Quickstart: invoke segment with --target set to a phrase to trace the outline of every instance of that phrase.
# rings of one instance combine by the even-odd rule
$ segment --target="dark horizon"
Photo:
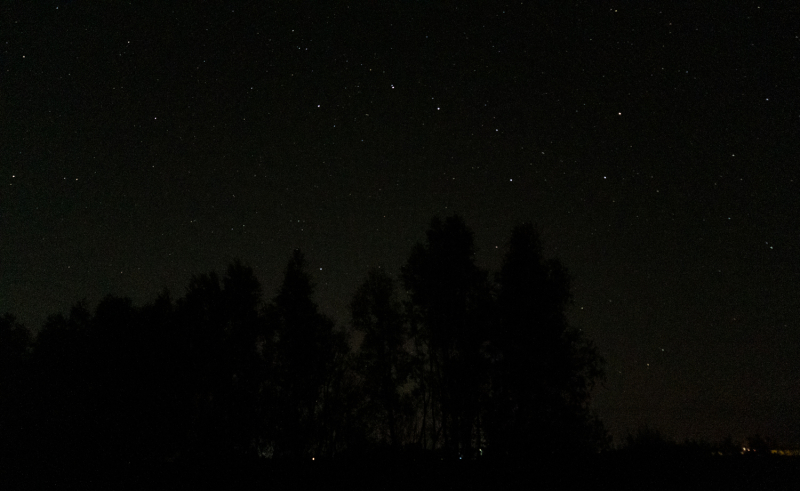
[[[605,361],[606,380],[593,391],[592,406],[618,443],[645,425],[675,439],[738,440],[759,434],[800,449],[800,356],[800,267],[798,241],[800,113],[795,12],[761,6],[627,9],[584,2],[552,7],[526,2],[505,5],[385,3],[381,8],[320,6],[305,10],[293,3],[146,7],[57,2],[44,6],[9,6],[0,20],[0,106],[6,116],[0,138],[0,178],[0,309],[34,330],[84,297],[93,309],[109,293],[143,306],[166,288],[178,299],[193,275],[223,271],[237,257],[254,269],[267,300],[278,290],[287,259],[296,247],[304,252],[320,309],[341,327],[348,323],[348,303],[370,269],[379,266],[397,279],[415,244],[423,241],[430,217],[459,215],[474,232],[478,267],[498,272],[509,231],[522,222],[535,222],[546,258],[558,258],[574,278],[568,323],[594,342]]]

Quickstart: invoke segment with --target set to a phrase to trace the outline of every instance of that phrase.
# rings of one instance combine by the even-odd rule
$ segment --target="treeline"
[[[636,433],[629,433],[622,444],[614,450],[619,454],[643,457],[669,458],[674,457],[727,456],[737,456],[741,455],[754,456],[774,456],[796,455],[800,453],[791,448],[787,449],[772,439],[758,434],[753,434],[741,441],[735,441],[730,435],[721,441],[714,442],[701,439],[690,439],[679,441],[672,439],[655,429],[644,426],[637,429]]]
[[[293,251],[277,294],[267,302],[252,269],[235,261],[221,277],[213,273],[192,277],[184,296],[175,300],[166,291],[145,306],[135,307],[129,299],[108,296],[92,312],[85,303],[77,303],[67,315],[51,315],[35,338],[8,313],[0,320],[1,394],[0,442],[3,462],[58,462],[63,465],[178,460],[356,458],[400,450],[453,458],[593,453],[608,442],[605,430],[589,409],[590,392],[601,373],[601,360],[590,342],[568,324],[564,313],[570,302],[570,276],[557,260],[544,260],[536,231],[529,223],[513,229],[500,272],[492,275],[476,266],[473,234],[457,216],[432,220],[425,242],[415,246],[396,280],[380,268],[371,270],[351,300],[349,325],[338,326],[315,305],[313,282],[300,251]]]

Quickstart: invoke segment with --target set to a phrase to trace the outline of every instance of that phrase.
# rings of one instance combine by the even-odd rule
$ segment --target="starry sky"
[[[800,446],[800,188],[800,49],[799,8],[775,10],[754,2],[658,7],[628,7],[626,2],[477,2],[421,1],[351,2],[50,2],[3,4],[0,21],[0,307],[33,328],[85,297],[92,306],[107,294],[131,297],[139,305],[165,289],[180,297],[192,275],[225,268],[235,257],[252,266],[271,299],[293,248],[302,248],[316,282],[318,304],[341,325],[348,321],[347,303],[370,267],[381,266],[396,276],[435,215],[460,214],[475,233],[478,264],[496,272],[512,226],[528,220],[538,225],[547,257],[559,257],[574,277],[571,322],[595,342],[606,361],[607,380],[595,391],[593,406],[618,442],[645,423],[673,438],[742,439],[757,432],[787,445]]]

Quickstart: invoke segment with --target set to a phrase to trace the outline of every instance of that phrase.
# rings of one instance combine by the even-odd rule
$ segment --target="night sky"
[[[800,9],[773,11],[756,3],[692,8],[627,7],[621,2],[480,2],[477,7],[461,2],[279,2],[61,2],[3,3],[0,21],[0,308],[32,328],[84,298],[93,306],[106,294],[131,297],[137,305],[151,300],[165,288],[179,298],[193,274],[223,270],[236,257],[253,267],[271,299],[294,247],[306,253],[321,308],[342,326],[348,321],[347,304],[370,267],[381,266],[396,276],[433,217],[459,214],[476,235],[478,265],[496,272],[513,225],[528,221],[538,224],[547,257],[559,257],[574,277],[571,322],[594,340],[606,362],[607,379],[595,392],[593,406],[618,443],[644,423],[673,438],[740,439],[756,433],[800,448],[800,126]]]

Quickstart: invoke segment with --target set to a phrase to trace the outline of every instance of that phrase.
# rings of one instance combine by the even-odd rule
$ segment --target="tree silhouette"
[[[769,455],[772,449],[777,447],[773,441],[758,434],[754,434],[746,437],[746,445],[747,453],[754,453],[760,455]]]
[[[150,402],[151,380],[147,353],[151,340],[145,338],[130,299],[108,296],[99,303],[89,323],[90,327],[88,339],[88,358],[91,365],[91,397],[94,403],[95,424],[104,448],[104,459],[121,460],[142,459],[152,445],[149,420],[145,415],[151,412],[146,409]]]
[[[676,452],[678,445],[676,442],[664,436],[659,430],[650,428],[646,426],[643,426],[638,428],[635,434],[629,433],[626,438],[624,447],[625,451],[636,454],[640,456],[644,455],[649,456],[659,456],[663,457]]]
[[[26,447],[20,453],[50,466],[65,467],[75,466],[85,459],[96,459],[102,455],[104,450],[102,443],[95,438],[96,433],[93,392],[93,373],[88,342],[90,315],[85,302],[81,302],[72,307],[69,317],[59,315],[50,316],[37,336],[31,356],[30,372],[27,377],[29,388],[25,398],[29,408],[26,427]]]
[[[425,387],[425,413],[423,417],[423,433],[430,432],[431,446],[438,447],[441,428],[442,447],[451,455],[471,453],[482,437],[474,433],[479,426],[478,390],[481,361],[480,347],[488,328],[491,300],[487,273],[479,269],[474,262],[473,235],[458,215],[441,220],[434,217],[427,233],[427,244],[417,244],[402,271],[403,283],[410,296],[410,315],[425,369],[421,374],[420,386]],[[430,413],[430,427],[426,419]]]
[[[150,435],[150,453],[146,458],[159,461],[174,460],[185,450],[186,441],[189,434],[188,401],[190,399],[188,390],[190,379],[185,347],[186,339],[179,328],[176,317],[176,306],[167,291],[163,291],[153,302],[145,305],[138,310],[139,327],[143,360],[142,374],[147,391],[142,395],[147,401],[142,413]]]
[[[13,315],[7,313],[0,318],[0,436],[0,459],[8,462],[14,454],[19,451],[24,437],[25,415],[25,407],[22,402],[26,386],[24,378],[31,342],[31,334],[25,327],[18,323]]]
[[[259,310],[262,306],[262,292],[261,287],[251,268],[244,266],[238,260],[230,265],[222,281],[227,315],[226,324],[226,356],[231,374],[230,379],[229,396],[227,400],[226,416],[229,426],[231,450],[237,455],[254,456],[263,428],[258,428],[263,417],[261,394],[268,376],[266,361],[258,350],[259,341],[265,334],[266,329],[263,320],[259,315]]]
[[[497,276],[498,290],[497,298],[498,322],[490,337],[495,359],[492,368],[492,396],[490,424],[487,432],[490,445],[496,451],[520,455],[531,452],[572,452],[595,446],[605,433],[589,412],[588,402],[595,380],[602,376],[601,360],[591,344],[583,339],[580,331],[569,327],[566,318],[566,309],[571,302],[570,276],[558,260],[543,260],[538,235],[531,224],[524,224],[513,229],[501,270]]]
[[[261,435],[257,428],[262,415],[259,402],[265,381],[267,367],[259,348],[259,339],[266,330],[259,316],[261,288],[251,269],[237,261],[230,265],[222,281],[213,273],[197,276],[192,279],[185,297],[178,302],[177,313],[182,332],[186,339],[185,358],[188,370],[185,377],[189,380],[192,414],[190,441],[193,451],[205,458],[213,458],[255,455]]]
[[[26,356],[31,342],[31,337],[30,332],[22,325],[16,322],[16,318],[7,312],[4,316],[0,317],[0,379],[4,383],[9,382],[22,368],[22,363]]]
[[[347,344],[342,333],[334,331],[334,321],[319,312],[312,298],[314,286],[305,268],[304,256],[299,250],[295,250],[287,266],[282,284],[277,295],[265,312],[275,346],[273,400],[275,405],[271,414],[270,429],[275,455],[292,458],[303,458],[332,451],[329,446],[333,437],[326,434],[331,427],[326,425],[333,416],[325,405],[333,397],[332,388],[336,381],[331,377],[336,373],[335,367],[346,354]]]
[[[411,367],[410,355],[406,350],[407,334],[402,305],[396,298],[393,280],[381,269],[373,269],[358,289],[350,305],[352,327],[364,335],[356,360],[357,369],[361,376],[366,403],[365,411],[368,415],[371,431],[378,441],[387,442],[396,450],[401,442],[401,427],[407,418],[408,398],[402,396],[401,389],[409,379]]]

